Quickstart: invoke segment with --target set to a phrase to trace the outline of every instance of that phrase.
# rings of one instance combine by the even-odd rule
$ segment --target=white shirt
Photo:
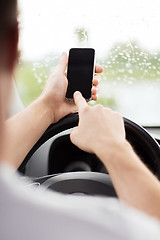
[[[73,240],[136,240],[149,239],[153,240],[160,239],[160,223],[159,221],[124,204],[113,198],[97,197],[81,196],[67,195],[61,194],[41,188],[36,188],[29,186],[27,181],[21,179],[21,178],[11,167],[2,165],[4,166],[0,166],[0,240],[7,240]]]

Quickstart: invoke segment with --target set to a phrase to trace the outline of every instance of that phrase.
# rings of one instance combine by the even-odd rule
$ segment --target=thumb
[[[61,56],[61,58],[56,68],[57,68],[58,72],[60,72],[65,73],[65,72],[67,65],[68,61],[68,57],[66,52],[63,52]]]

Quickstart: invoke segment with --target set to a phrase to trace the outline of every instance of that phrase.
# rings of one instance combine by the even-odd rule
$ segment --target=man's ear
[[[7,53],[7,67],[10,72],[13,72],[18,59],[18,43],[19,37],[18,22],[11,30],[9,35],[7,47],[6,51]]]

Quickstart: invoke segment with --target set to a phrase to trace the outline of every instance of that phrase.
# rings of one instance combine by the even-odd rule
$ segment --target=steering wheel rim
[[[132,121],[126,118],[123,118],[126,132],[126,139],[132,143],[136,138],[136,141],[139,141],[140,147],[141,148],[143,148],[146,153],[151,159],[151,164],[153,165],[155,173],[160,180],[160,149],[159,145],[156,141],[144,128]],[[31,157],[39,147],[52,137],[63,131],[74,127],[78,125],[79,118],[78,113],[73,113],[75,114],[70,114],[61,119],[60,121],[54,124],[51,124],[41,137],[26,156],[24,160],[20,166],[18,170],[21,172],[25,171],[24,170],[26,165]]]

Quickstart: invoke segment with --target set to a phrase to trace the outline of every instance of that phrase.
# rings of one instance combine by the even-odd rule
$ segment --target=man
[[[75,111],[78,109],[80,118],[78,127],[74,128],[71,134],[71,141],[83,150],[94,153],[101,159],[107,168],[111,176],[115,188],[120,199],[125,202],[134,207],[158,218],[160,217],[160,185],[158,181],[143,164],[134,152],[125,138],[124,124],[121,115],[101,106],[89,107],[80,93],[76,92],[74,95],[75,104],[70,104],[65,102],[65,94],[67,87],[67,80],[65,76],[65,71],[67,63],[67,56],[64,52],[62,57],[55,71],[48,81],[45,88],[40,97],[22,112],[16,115],[5,123],[5,121],[11,88],[11,82],[17,58],[18,26],[16,18],[16,10],[17,12],[16,0],[0,0],[0,7],[0,107],[0,207],[0,215],[1,219],[0,230],[0,239],[4,240],[9,239],[40,239],[85,239],[89,240],[102,239],[158,239],[160,231],[159,221],[121,203],[113,199],[71,196],[67,196],[49,191],[30,189],[26,187],[26,185],[14,171],[21,163],[25,156],[31,148],[50,124],[57,121],[67,114]],[[96,101],[96,87],[98,84],[98,76],[95,76],[93,83],[95,85],[92,89],[93,97]],[[96,65],[96,72],[102,72],[102,68]]]

